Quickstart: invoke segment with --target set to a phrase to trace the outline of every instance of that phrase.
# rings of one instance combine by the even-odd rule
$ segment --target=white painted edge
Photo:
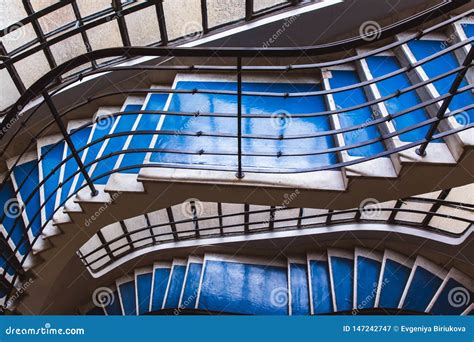
[[[472,304],[462,313],[460,314],[463,316],[468,315],[470,312],[474,310],[474,304]]]
[[[455,268],[451,268],[440,286],[425,310],[426,313],[430,312],[444,289],[448,281],[452,279],[460,283],[471,292],[474,290],[474,282],[471,278]]]
[[[399,303],[398,308],[400,309],[402,308],[409,290],[411,286],[412,281],[417,271],[418,267],[421,267],[428,271],[434,275],[442,279],[446,277],[447,272],[439,266],[429,260],[428,260],[421,256],[417,256],[415,261],[411,272]]]
[[[219,261],[235,263],[241,263],[253,265],[262,265],[270,267],[280,267],[284,268],[287,267],[287,262],[283,260],[268,258],[264,257],[244,256],[236,256],[224,254],[210,253],[205,253],[205,261]]]

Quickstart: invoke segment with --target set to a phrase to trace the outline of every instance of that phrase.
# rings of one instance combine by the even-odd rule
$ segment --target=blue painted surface
[[[39,183],[39,177],[37,160],[32,160],[32,161],[16,166],[13,170],[13,174],[15,178],[17,186],[20,187],[19,191],[24,205],[26,206],[25,211],[29,221],[29,229],[35,237],[39,235],[41,231],[41,226],[40,203],[39,188],[36,189]],[[26,204],[26,202],[31,194],[31,198]]]
[[[176,265],[172,268],[171,279],[169,286],[167,296],[165,302],[164,308],[178,308],[180,295],[184,281],[184,278],[186,270],[186,266]]]
[[[362,128],[344,133],[343,135],[346,146],[364,142],[373,139],[381,137],[376,125],[370,126],[365,126],[375,119],[378,119],[373,114],[370,108],[365,107],[355,110],[338,114],[340,122],[342,128],[346,128],[358,125],[366,125]],[[334,93],[333,96],[337,109],[342,109],[351,107],[365,103],[368,101],[364,93],[364,90],[360,88]],[[347,70],[331,71],[333,77],[328,81],[333,89],[356,84],[361,82],[355,71]],[[348,150],[349,155],[353,156],[364,157],[374,155],[385,150],[384,145],[380,142]]]
[[[136,315],[136,307],[135,286],[134,281],[130,281],[122,284],[118,287],[120,294],[124,311],[124,315]]]
[[[63,184],[61,192],[61,200],[59,204],[63,205],[68,197],[73,181],[73,177],[67,181],[66,180],[78,171],[78,165],[72,156],[66,163],[64,170],[64,174],[62,180]],[[74,146],[79,149],[87,144],[87,141],[91,131],[91,127],[86,127],[79,130],[74,131],[71,135],[71,139]],[[70,156],[72,152],[67,147],[66,158]],[[84,151],[78,153],[81,159]]]
[[[384,271],[382,279],[381,289],[379,303],[378,307],[389,308],[397,308],[409,277],[411,270],[410,268],[405,266],[390,259],[386,259]]]
[[[24,255],[27,253],[29,246],[29,241],[26,236],[26,232],[25,228],[24,223],[21,217],[21,213],[16,214],[15,208],[18,208],[18,203],[15,196],[15,191],[12,184],[10,182],[6,182],[0,191],[0,208],[7,208],[8,212],[15,215],[6,215],[5,211],[0,214],[3,216],[2,226],[3,225],[6,231],[10,234],[10,238],[13,242],[15,246],[19,246],[19,250],[20,254]]]
[[[305,264],[290,263],[290,279],[291,299],[291,303],[292,315],[310,315],[308,281],[307,268]]]
[[[200,309],[221,312],[248,314],[261,314],[284,315],[288,314],[288,302],[281,297],[287,295],[287,268],[231,262],[208,260],[205,265],[203,279],[198,307]]]
[[[122,315],[122,311],[119,300],[119,296],[117,291],[114,291],[113,294],[113,299],[111,303],[107,306],[106,305],[104,309],[106,310],[108,316],[109,315]]]
[[[195,308],[199,287],[199,283],[202,270],[202,264],[198,263],[190,263],[186,279],[183,295],[181,302],[181,308]]]
[[[143,314],[149,311],[149,306],[151,293],[152,279],[152,272],[138,275],[136,279],[137,283],[137,292],[138,304],[139,314]]]
[[[404,309],[423,312],[425,310],[435,294],[442,282],[442,279],[427,270],[422,267],[417,267],[402,307]]]
[[[166,268],[156,268],[155,271],[153,289],[151,303],[151,311],[161,310],[163,305],[164,297],[170,274],[170,269]]]
[[[401,67],[396,58],[389,56],[370,56],[366,60],[370,71],[373,77],[377,78],[393,72],[399,70]],[[384,101],[384,103],[389,113],[393,115],[416,105],[422,102],[415,90]],[[401,89],[411,86],[410,80],[406,74],[403,73],[375,83],[381,95],[386,96],[390,95]],[[428,113],[423,109],[417,109],[396,118],[392,121],[397,131],[398,131],[429,119]],[[398,135],[401,141],[408,142],[413,142],[424,138],[429,130],[429,126],[424,126],[417,129]],[[443,142],[440,140],[436,140],[432,142]]]
[[[128,115],[123,115],[115,119],[118,121],[112,133],[119,133],[132,131],[133,126],[138,117],[138,114],[132,114]],[[114,155],[98,162],[96,167],[91,176],[93,179],[113,170],[116,163],[120,155]],[[103,150],[102,158],[114,152],[122,151],[128,136],[125,135],[108,139],[106,148]],[[140,105],[127,105],[124,110],[124,112],[130,112],[139,111],[142,106]],[[94,183],[99,184],[106,184],[110,176],[105,176],[94,180]]]
[[[450,315],[459,315],[465,311],[473,302],[474,298],[474,293],[468,290],[465,286],[454,279],[450,278],[441,292],[438,298],[431,309],[431,313],[435,314]]]
[[[423,64],[422,68],[425,71],[429,78],[432,78],[460,66],[453,52],[450,52],[427,63]],[[446,44],[441,41],[433,40],[415,40],[408,43],[410,48],[417,60],[422,59],[445,49]],[[471,91],[467,91],[453,97],[449,107],[451,111],[470,105],[474,102],[474,96]],[[442,95],[448,93],[452,83],[456,77],[456,73],[433,83],[439,94]],[[470,122],[474,122],[474,110],[467,110],[465,116],[459,114],[455,116],[456,120],[461,124],[466,124],[466,119]],[[460,88],[464,87],[468,85],[467,81],[463,79],[460,85]],[[468,114],[468,118],[464,117]]]
[[[380,273],[381,262],[369,258],[358,256],[357,259],[357,309],[366,309],[374,307],[378,282]]]
[[[462,26],[465,33],[468,39],[474,36],[474,24],[463,24]],[[472,43],[471,45],[473,45]]]
[[[320,314],[329,313],[334,311],[333,307],[329,273],[328,263],[325,261],[310,260],[311,276],[311,280],[312,296],[314,312],[316,314]]]
[[[8,255],[4,254],[6,256],[0,255],[0,266],[2,269],[2,274],[5,269],[6,273],[12,276],[15,274],[15,270],[14,269],[10,264],[11,261],[8,259]],[[0,299],[2,296],[3,295],[0,295]]]
[[[143,114],[139,120],[139,122],[136,131],[152,130],[156,130],[161,117],[161,114]],[[169,94],[152,94],[149,99],[144,110],[163,110]],[[150,146],[153,135],[135,135],[131,140],[130,144],[127,150],[146,148],[150,148]],[[143,164],[146,154],[147,153],[127,153],[123,159],[120,166],[121,167]],[[139,168],[122,171],[125,173],[139,173]]]
[[[326,117],[287,119],[289,115],[297,113],[314,113],[326,110],[323,98],[314,96],[291,98],[252,96],[242,96],[242,113],[247,114],[274,114],[274,118],[247,118],[242,121],[242,134],[274,135],[300,135],[330,130],[330,124]],[[295,161],[299,162],[297,167],[313,167],[333,164],[338,160],[334,154],[324,154],[315,156],[285,157],[276,158],[277,153],[309,153],[333,147],[334,143],[331,137],[319,137],[310,139],[285,141],[242,139],[243,153],[270,153],[276,157],[260,157],[247,156],[243,158],[243,166],[261,168],[296,168]],[[237,113],[237,97],[230,95],[202,94],[173,94],[168,111],[228,113]],[[222,137],[186,136],[175,135],[171,136],[160,136],[155,147],[191,151],[226,152],[235,153],[237,146],[236,139]],[[167,116],[161,129],[166,130],[237,134],[236,118],[200,117],[187,117]],[[201,164],[227,166],[235,166],[237,161],[236,156],[187,155],[152,153],[151,162],[187,164]],[[242,87],[243,91],[278,92],[286,93],[315,91],[321,89],[319,84],[244,83]],[[178,82],[176,89],[236,90],[236,83],[226,82]]]
[[[336,298],[337,311],[347,311],[352,310],[353,306],[353,273],[354,261],[351,259],[340,257],[331,257],[331,265],[333,274],[334,290]]]
[[[86,150],[86,156],[83,162],[85,166],[97,159],[98,154],[104,142],[104,141],[99,142],[95,143],[94,142],[100,139],[109,134],[117,118],[112,116],[104,116],[99,122],[94,125],[94,129],[91,132],[92,136],[90,139],[91,146]],[[78,180],[75,187],[74,192],[76,192],[85,180],[81,172],[78,175]],[[85,167],[89,175],[90,175],[91,166]]]
[[[44,178],[49,177],[43,184],[45,199],[46,200],[44,208],[46,220],[52,219],[54,213],[59,181],[60,177],[60,166],[56,171],[52,172],[52,170],[60,164],[62,160],[65,142],[60,142],[60,143],[42,147],[40,152],[42,156],[45,156],[42,162],[42,170]]]

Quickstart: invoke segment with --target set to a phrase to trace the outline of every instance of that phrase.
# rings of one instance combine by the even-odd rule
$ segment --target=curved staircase
[[[21,153],[14,145],[2,155],[6,165],[0,192],[0,203],[5,209],[0,219],[5,245],[0,261],[6,284],[21,286],[19,274],[32,269],[56,254],[54,241],[60,241],[61,235],[76,234],[75,227],[110,205],[110,215],[103,215],[91,221],[87,234],[91,236],[105,225],[144,213],[143,203],[149,203],[148,211],[162,209],[196,196],[203,201],[243,203],[278,206],[289,192],[299,188],[302,193],[293,200],[290,207],[322,208],[332,210],[357,207],[366,197],[384,201],[472,183],[474,168],[472,124],[474,98],[472,85],[473,19],[455,19],[440,28],[429,29],[419,40],[416,33],[396,36],[393,49],[359,50],[350,62],[326,63],[307,66],[290,66],[287,71],[300,68],[302,72],[282,78],[280,72],[253,73],[251,64],[241,70],[241,83],[234,74],[177,72],[172,84],[152,84],[142,96],[130,95],[123,104],[101,106],[92,117],[67,120],[65,126],[67,139],[61,134],[46,134],[33,138],[31,146]],[[410,290],[406,286],[397,308],[445,314],[446,307],[433,301],[447,294],[434,292],[421,304],[404,308],[406,297],[410,298]],[[352,310],[345,296],[338,305],[337,292],[333,292],[330,312]],[[446,276],[438,270],[439,290],[445,287]],[[451,86],[457,77],[460,81],[458,90],[450,96]],[[236,152],[236,139],[241,142],[241,153]],[[239,107],[242,112],[239,124],[235,118]],[[220,305],[208,307],[204,309],[220,311]],[[416,153],[419,146],[426,146],[424,153]],[[433,135],[427,138],[431,126],[436,128]],[[447,105],[447,110],[438,118],[440,109]],[[2,291],[3,305],[8,290]],[[311,313],[319,313],[312,303]],[[140,307],[134,307],[137,312],[146,312]],[[470,17],[472,9],[461,17]],[[171,184],[174,192],[165,192]],[[19,265],[12,266],[12,257]]]
[[[135,269],[133,274],[126,275],[118,279],[111,286],[98,288],[93,294],[93,303],[83,307],[84,313],[94,315],[129,315],[158,314],[162,311],[175,314],[188,313],[194,309],[201,313],[260,315],[316,315],[338,313],[362,314],[378,309],[381,314],[397,308],[401,312],[423,313],[437,315],[470,315],[474,310],[473,296],[474,284],[472,279],[455,269],[446,270],[422,257],[410,257],[388,250],[381,252],[358,248],[354,250],[332,249],[295,257],[267,259],[261,257],[208,254],[169,261],[157,261],[152,265]]]

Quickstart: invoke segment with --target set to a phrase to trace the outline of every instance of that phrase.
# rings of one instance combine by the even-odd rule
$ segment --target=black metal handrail
[[[208,93],[234,95],[241,100],[242,96],[276,96],[280,97],[305,96],[322,96],[351,89],[360,88],[411,70],[433,59],[472,43],[473,39],[458,43],[442,51],[394,72],[372,80],[345,87],[308,93],[297,93],[291,94],[248,92],[241,91],[242,73],[253,71],[271,71],[290,72],[298,70],[326,68],[355,61],[402,45],[452,23],[474,12],[472,10],[410,36],[364,54],[330,62],[272,67],[266,66],[242,66],[242,58],[256,56],[296,56],[302,53],[317,55],[335,52],[367,43],[362,36],[343,41],[319,46],[294,49],[238,49],[234,48],[220,49],[199,48],[190,49],[129,47],[91,51],[57,67],[42,77],[27,90],[23,92],[16,104],[12,107],[2,123],[0,129],[3,134],[8,123],[17,121],[19,112],[40,93],[44,93],[44,98],[22,122],[16,131],[18,133],[25,129],[26,123],[45,102],[53,114],[54,120],[46,124],[22,152],[13,165],[17,165],[20,159],[49,127],[61,121],[72,109],[60,113],[50,98],[69,85],[76,81],[99,72],[130,70],[149,67],[108,67],[84,72],[66,81],[61,77],[67,72],[85,63],[107,57],[117,57],[126,54],[127,58],[142,56],[204,57],[214,55],[224,57],[237,58],[236,66],[190,66],[185,69],[194,72],[214,70],[230,72],[237,75],[237,92],[207,91]],[[471,108],[472,105],[441,115],[389,134],[383,134],[378,138],[350,145],[340,146],[312,153],[304,153],[279,155],[264,153],[243,153],[241,146],[242,139],[268,139],[272,140],[293,139],[305,139],[323,136],[331,136],[360,129],[363,125],[357,125],[310,135],[284,136],[247,135],[237,128],[237,135],[224,135],[218,132],[214,133],[157,130],[126,132],[130,136],[145,134],[177,134],[195,136],[213,136],[237,139],[239,147],[237,152],[228,152],[224,154],[238,157],[237,177],[243,177],[242,156],[289,157],[335,153],[380,142],[424,126],[437,126],[439,122]],[[80,185],[79,190],[87,186],[95,193],[94,180],[118,172],[139,168],[153,167],[157,165],[140,164],[115,170],[91,179],[86,169],[102,160],[121,154],[150,152],[221,155],[224,153],[150,148],[119,151],[96,159],[84,166],[77,154],[94,145],[112,138],[125,135],[115,133],[77,148],[70,142],[72,154],[66,158],[48,175],[37,186],[31,195],[23,201],[22,213],[35,194],[57,170],[74,157],[80,168],[62,183],[72,180],[81,173],[88,184]],[[463,127],[439,133],[435,130],[423,139],[371,156],[349,161],[339,162],[328,167],[293,170],[288,172],[307,172],[344,167],[386,156],[417,146],[426,146],[430,141],[443,138],[473,127],[472,123]],[[413,91],[427,84],[453,74],[462,75],[472,64],[472,50],[461,67],[450,70],[430,80],[416,84],[393,94],[349,108],[315,113],[296,114],[292,117],[329,116],[377,104],[406,92]],[[381,39],[415,26],[433,17],[434,11],[447,10],[459,6],[467,1],[446,1],[446,2],[381,30]],[[458,89],[459,84],[448,93],[386,117],[375,120],[363,126],[376,126],[417,109],[426,107],[440,101],[449,101],[454,96],[462,92],[471,90],[473,86],[469,86]],[[28,244],[29,251],[20,262],[22,266],[40,235],[29,241],[27,233],[45,205],[56,192],[53,192],[50,197],[40,204],[40,208],[27,225],[21,243],[11,252],[13,256],[23,244]],[[241,120],[247,118],[267,118],[272,116],[245,114],[241,112],[240,100],[237,115],[221,113],[202,113],[203,116],[223,116],[237,118],[237,125],[241,127]],[[172,89],[157,90],[151,89],[131,89],[128,93],[206,93],[199,89],[187,91]],[[158,111],[140,111],[139,114],[161,114],[183,116],[193,116],[201,113],[193,113]],[[71,133],[62,131],[66,141],[74,134],[90,126],[90,122]],[[0,67],[10,68],[14,60],[7,56]],[[178,70],[178,67],[161,65],[153,68],[157,70]],[[95,95],[93,100],[117,94],[113,93]],[[66,200],[53,212],[55,213],[75,194],[69,194]],[[12,137],[5,145],[2,156],[14,140]],[[12,171],[10,169],[1,186],[8,182]],[[117,112],[112,116],[132,115],[132,113]],[[217,169],[210,167],[190,166],[188,168]],[[24,183],[18,185],[15,195],[21,190]],[[20,215],[13,227],[19,228],[17,222],[22,219]],[[37,160],[38,164],[51,150]],[[248,172],[259,172],[247,167]],[[8,242],[13,231],[5,238]],[[63,184],[58,184],[56,191],[61,188]],[[89,99],[80,105],[90,103]],[[45,227],[46,223],[41,226],[41,232]],[[269,173],[277,171],[264,170]],[[120,7],[116,2],[115,9]],[[2,133],[0,141],[5,137]]]
[[[129,253],[158,244],[194,239],[228,236],[237,236],[278,231],[289,231],[297,229],[307,229],[340,224],[356,223],[375,223],[382,224],[384,220],[370,218],[363,218],[359,215],[351,218],[334,219],[334,215],[356,214],[362,214],[365,209],[359,208],[335,211],[312,215],[300,215],[295,217],[276,219],[274,215],[275,211],[283,211],[295,209],[286,207],[274,209],[269,207],[269,209],[251,210],[234,213],[191,218],[150,225],[124,233],[113,238],[85,253],[77,252],[85,265],[92,273],[97,272]],[[228,229],[243,227],[244,223],[222,224],[204,228],[199,228],[199,223],[204,221],[250,215],[255,214],[269,214],[268,220],[250,221],[245,223],[249,227],[247,232],[242,231],[236,232],[225,232]],[[457,221],[472,224],[472,220],[461,217],[435,212],[412,209],[394,208],[381,208],[376,208],[380,212],[391,212],[429,215],[433,217],[447,218]],[[154,233],[152,229],[194,222],[198,223],[197,228],[182,230],[173,236],[173,232]],[[447,235],[455,236],[459,235],[428,226],[424,226],[416,222],[400,220],[395,220],[392,224],[401,224],[405,226],[412,226]],[[284,223],[296,220],[300,221],[319,218],[325,218],[323,223],[305,225],[298,224],[292,225],[286,225],[282,228],[274,227],[274,223]],[[87,259],[100,251],[108,252],[88,261]],[[100,267],[94,268],[93,265],[100,262],[109,257],[109,262],[103,263]],[[144,232],[152,232],[149,235],[137,238],[132,238]],[[135,245],[148,240],[155,241],[136,247]],[[206,232],[220,230],[220,233],[202,235]],[[127,250],[117,255],[114,253],[125,248],[127,246]],[[251,226],[262,226],[267,225],[253,230]],[[408,204],[413,198],[403,200]],[[126,242],[116,245],[124,238]],[[173,237],[166,239],[161,239],[168,236]],[[464,210],[474,211],[472,208]],[[194,235],[186,235],[192,233]]]

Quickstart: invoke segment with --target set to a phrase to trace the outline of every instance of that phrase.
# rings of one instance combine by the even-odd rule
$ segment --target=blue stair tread
[[[310,315],[308,281],[307,268],[305,264],[291,263],[289,264],[290,270],[290,279],[291,301],[291,305],[292,315]]]
[[[344,140],[346,145],[351,145],[378,138],[381,136],[376,125],[372,126],[367,126],[367,124],[376,119],[370,109],[366,107],[355,110],[338,114],[339,120],[342,128],[345,128],[358,125],[365,125],[365,127],[348,132],[343,134]],[[350,90],[334,93],[333,96],[337,109],[342,109],[351,107],[365,103],[368,101],[362,88],[356,88]],[[329,81],[332,89],[348,86],[361,82],[355,71],[345,70],[334,70]],[[380,141],[372,144],[348,150],[348,154],[352,156],[363,157],[371,156],[384,151],[385,147]]]
[[[138,274],[136,278],[137,292],[138,306],[139,314],[143,314],[149,311],[149,306],[151,293],[152,281],[152,275],[153,277],[152,271],[148,273]]]
[[[46,178],[49,174],[49,177],[43,184],[45,200],[45,204],[44,208],[45,214],[45,219],[48,220],[52,219],[55,209],[58,187],[60,176],[60,167],[58,167],[62,160],[65,142],[60,142],[60,143],[44,146],[40,150],[41,155],[43,156],[42,165],[43,177]],[[56,171],[52,172],[56,167]]]
[[[119,295],[117,290],[113,292],[113,294],[112,299],[110,303],[103,308],[107,311],[107,315],[122,315],[122,311],[119,300]]]
[[[331,259],[331,264],[333,275],[333,282],[336,299],[337,311],[347,311],[352,310],[353,306],[353,274],[354,260],[342,257],[334,256]]]
[[[375,307],[375,302],[376,294],[380,272],[381,264],[379,261],[361,256],[358,256],[357,261],[357,309],[366,309]]]
[[[87,152],[83,162],[89,175],[90,175],[90,171],[93,164],[92,164],[97,158],[104,141],[96,142],[97,141],[108,135],[114,124],[116,120],[116,117],[110,116],[105,116],[98,120],[99,121],[92,126],[94,127],[91,131],[92,137],[90,138],[90,142],[92,145],[87,148]],[[79,172],[77,182],[73,191],[76,192],[85,181],[83,174]],[[94,180],[94,183],[98,184],[97,181]]]
[[[411,269],[397,262],[390,259],[386,259],[382,281],[383,286],[381,286],[379,303],[378,307],[389,308],[398,308],[399,303],[408,280],[410,275]]]
[[[311,271],[311,283],[313,306],[315,314],[323,314],[333,312],[334,310],[332,302],[332,298],[330,280],[328,264],[326,261],[312,260],[309,263]]]
[[[59,204],[60,206],[64,205],[69,196],[70,190],[72,186],[74,177],[77,173],[79,169],[78,165],[75,159],[72,156],[66,163],[64,167],[64,172],[62,180],[62,184],[60,202]],[[75,147],[78,150],[87,144],[87,141],[90,134],[92,128],[89,126],[81,129],[73,130],[70,134],[71,139],[72,143]],[[67,148],[66,154],[66,158],[71,156],[71,152],[69,148],[65,147]],[[77,153],[81,159],[84,152],[83,150]]]
[[[14,245],[17,247],[19,252],[23,255],[28,252],[29,242],[27,237],[25,228],[21,215],[18,202],[15,196],[15,191],[12,184],[10,182],[6,182],[0,192],[0,203],[1,207],[6,209],[2,214],[2,224],[9,235],[10,233],[10,238]]]
[[[136,301],[135,286],[134,281],[128,281],[118,285],[118,290],[120,291],[120,295],[124,312],[122,313],[125,315],[136,315]]]
[[[281,98],[256,96],[242,96],[242,110],[244,114],[273,114],[274,118],[247,118],[242,121],[243,134],[301,135],[331,130],[327,117],[303,118],[286,118],[293,113],[312,113],[326,110],[323,98],[319,96]],[[313,152],[335,146],[331,137],[319,137],[303,140],[289,140],[283,141],[242,139],[243,153],[253,153],[262,152],[273,153],[275,157],[265,157],[243,156],[243,164],[250,167],[294,168],[293,158],[284,156],[277,158],[276,153]],[[237,97],[232,95],[210,94],[173,94],[168,110],[172,111],[226,113],[236,114],[237,110]],[[236,147],[235,139],[224,137],[186,136],[175,135],[158,137],[156,148],[172,148],[195,151],[222,152],[234,151]],[[236,118],[208,117],[189,117],[167,116],[164,121],[162,129],[167,130],[236,134]],[[150,161],[159,163],[202,164],[228,166],[236,166],[235,156],[188,155],[153,153]],[[277,92],[294,93],[320,90],[320,86],[316,84],[256,83],[243,83],[242,87],[243,91]],[[207,82],[181,81],[176,84],[176,89],[236,90],[236,82]],[[302,163],[312,166],[332,165],[338,161],[334,154],[322,154],[320,155],[299,157]]]
[[[181,293],[181,290],[183,286],[185,273],[186,271],[186,266],[182,265],[174,265],[171,274],[171,276],[167,291],[167,293],[165,301],[164,308],[177,308],[179,305],[179,301]]]
[[[259,265],[236,262],[232,262],[213,260],[207,260],[205,264],[202,285],[200,292],[198,307],[200,309],[212,311],[257,315],[261,314],[284,315],[288,315],[288,302],[284,300],[282,302],[280,296],[287,294],[287,267],[282,267]]]
[[[430,311],[432,314],[443,315],[459,315],[463,313],[473,302],[474,297],[474,293],[468,289],[462,284],[452,278],[450,278],[442,290],[433,306]]]
[[[27,230],[32,232],[33,237],[38,236],[41,232],[41,226],[40,203],[39,190],[38,186],[39,182],[38,163],[36,159],[31,161],[27,162],[20,165],[16,165],[13,170],[13,175],[19,188],[18,192],[22,199],[28,221]],[[30,200],[27,199],[31,196]]]
[[[474,36],[474,24],[462,24],[463,29],[468,39]],[[473,45],[472,43],[471,45]]]
[[[415,311],[419,311],[423,312],[425,310],[435,294],[442,282],[442,279],[419,265],[416,270],[412,280],[402,307],[404,309]]]
[[[459,66],[459,64],[453,52],[450,52],[440,57],[426,63],[422,67],[429,78],[432,78]],[[447,46],[442,41],[434,40],[416,40],[408,43],[409,46],[416,59],[419,60],[441,51]],[[451,111],[465,107],[474,103],[474,96],[471,91],[466,91],[453,97],[449,107]],[[439,94],[447,94],[457,74],[452,74],[433,83]],[[466,111],[467,118],[460,114],[455,116],[456,120],[461,124],[466,124],[465,120],[469,119],[469,122],[473,122],[474,118],[474,110],[470,110]],[[463,79],[459,88],[464,87],[468,85],[467,81]]]
[[[103,159],[96,163],[96,167],[91,176],[96,184],[106,184],[111,175],[105,175],[113,170],[120,155],[115,155],[108,157],[107,156],[114,152],[123,151],[126,142],[130,136],[125,135],[111,138],[107,140],[107,144],[101,157]],[[119,121],[114,128],[113,132],[109,132],[114,134],[126,132],[131,132],[134,124],[138,118],[138,114],[128,114],[126,115],[121,115],[115,119]],[[136,104],[131,105],[126,105],[123,111],[129,113],[141,110],[142,105]],[[139,139],[139,136],[135,136],[135,139]],[[131,172],[131,169],[126,172]],[[106,176],[101,177],[102,175]]]
[[[371,56],[366,59],[370,71],[373,77],[378,78],[402,68],[395,57],[387,56]],[[388,111],[392,115],[417,105],[422,102],[415,91],[411,91],[385,101],[384,103]],[[403,73],[378,82],[376,84],[381,96],[387,96],[392,94],[399,90],[412,86],[406,74]],[[393,122],[396,130],[400,130],[412,126],[429,119],[428,113],[423,109],[418,109],[395,118]],[[414,142],[424,138],[429,130],[429,126],[424,126],[406,133],[399,135],[400,140],[406,142]],[[440,140],[436,140],[432,142],[443,142]]]
[[[171,270],[168,268],[156,268],[154,272],[153,288],[151,302],[151,311],[157,311],[162,309],[165,294]]]
[[[186,281],[184,287],[183,296],[181,300],[181,304],[180,307],[185,308],[195,308],[199,286],[200,279],[202,270],[202,263],[197,263],[191,262],[189,265],[186,277]]]
[[[135,131],[155,130],[158,128],[158,124],[161,118],[161,114],[142,114]],[[152,142],[153,135],[134,135],[131,140],[127,150],[140,149],[146,149],[150,148],[151,140]],[[149,99],[144,110],[163,110],[169,94],[152,94]],[[130,153],[125,154],[119,167],[129,167],[143,164],[146,154],[142,152]],[[140,168],[134,168],[132,169],[124,170],[123,173],[138,173]],[[129,109],[132,111],[137,107]]]

